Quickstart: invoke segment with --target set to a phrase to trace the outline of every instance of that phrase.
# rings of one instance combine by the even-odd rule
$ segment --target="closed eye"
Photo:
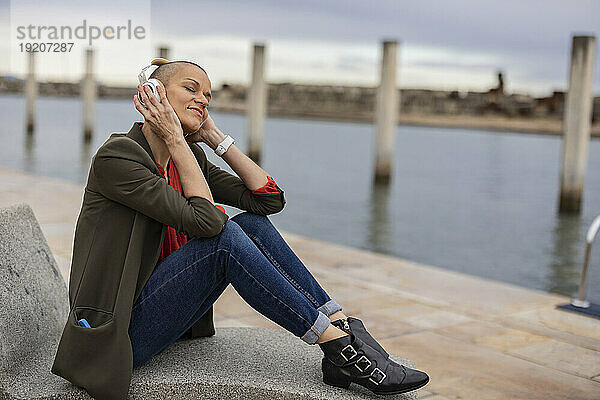
[[[184,87],[189,91],[193,92],[193,93],[197,92],[195,90],[187,86]]]

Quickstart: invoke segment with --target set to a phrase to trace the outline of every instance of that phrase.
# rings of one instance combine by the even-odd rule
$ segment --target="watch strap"
[[[230,135],[226,135],[225,139],[220,143],[217,146],[214,151],[218,156],[222,156],[234,142],[234,140]]]

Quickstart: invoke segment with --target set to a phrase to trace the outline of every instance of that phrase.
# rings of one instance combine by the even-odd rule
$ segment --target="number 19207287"
[[[23,52],[70,52],[75,42],[63,42],[65,43],[57,42],[27,42],[25,43],[19,43],[20,51]]]

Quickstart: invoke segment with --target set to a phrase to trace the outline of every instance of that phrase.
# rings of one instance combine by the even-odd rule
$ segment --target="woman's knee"
[[[234,243],[239,240],[240,235],[246,235],[242,229],[236,222],[231,219],[228,219],[220,232],[213,236],[207,238],[201,237],[194,237],[185,244],[187,246],[200,248],[210,246],[208,247],[216,246],[220,247],[224,246],[229,247],[231,243]]]
[[[272,224],[268,216],[264,215],[255,214],[247,211],[244,212],[240,213],[230,219],[233,220],[241,226],[257,225],[266,224]]]
[[[240,236],[245,235],[244,231],[238,223],[230,218],[225,224],[221,232],[217,235],[220,243],[234,243],[239,242]]]

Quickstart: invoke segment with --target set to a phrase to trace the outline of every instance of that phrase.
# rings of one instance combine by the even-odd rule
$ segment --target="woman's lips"
[[[202,112],[195,108],[189,108],[189,109],[197,114],[201,117],[202,117]]]

